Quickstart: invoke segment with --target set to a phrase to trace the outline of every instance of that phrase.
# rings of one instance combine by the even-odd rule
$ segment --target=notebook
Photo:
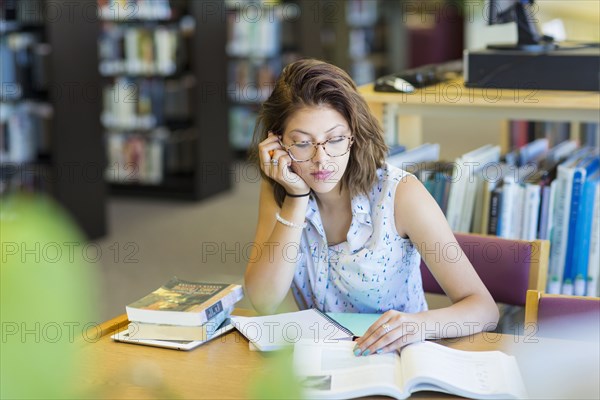
[[[343,313],[331,312],[326,314],[340,325],[345,327],[358,337],[363,336],[371,325],[380,318],[382,314],[366,313]]]
[[[333,343],[339,340],[354,340],[353,332],[348,329],[317,309],[307,309],[302,311],[257,317],[231,316],[232,323],[237,330],[250,341],[250,344],[260,351],[272,351],[293,345],[301,339],[310,339],[317,343]]]

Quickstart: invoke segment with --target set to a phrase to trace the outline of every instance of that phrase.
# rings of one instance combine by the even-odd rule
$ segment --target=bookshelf
[[[373,0],[361,0],[271,1],[250,0],[227,2],[228,28],[228,97],[230,101],[230,144],[238,156],[244,156],[251,139],[256,118],[261,102],[267,98],[276,79],[285,65],[303,57],[318,58],[335,64],[346,70],[356,82],[364,83],[388,72],[390,68],[399,68],[402,51],[402,46],[393,49],[388,45],[386,35],[389,32],[400,37],[399,22],[391,25],[390,10],[398,11],[399,5],[392,2]]]
[[[598,206],[599,202],[598,183],[598,134],[600,94],[596,92],[497,90],[493,92],[483,89],[465,88],[461,79],[422,89],[410,95],[374,92],[371,84],[360,88],[375,115],[386,125],[384,109],[389,104],[399,105],[396,136],[400,142],[416,153],[431,145],[422,145],[422,119],[432,115],[467,119],[475,116],[503,122],[506,128],[499,145],[489,145],[476,149],[463,144],[465,153],[454,160],[439,161],[437,157],[415,161],[402,154],[389,160],[402,161],[401,167],[413,169],[445,213],[450,225],[455,232],[490,234],[512,239],[533,240],[549,240],[551,244],[547,292],[597,296],[600,291]],[[543,132],[524,131],[517,136],[515,122],[507,122],[507,118],[541,122],[536,124]],[[513,149],[514,135],[524,142],[518,149]]]
[[[412,94],[403,94],[375,92],[372,84],[364,84],[358,89],[369,105],[371,110],[379,120],[383,121],[384,106],[390,104],[398,104],[398,141],[410,149],[423,143],[422,119],[431,116],[465,119],[474,116],[495,121],[502,121],[503,129],[499,140],[503,154],[509,150],[509,123],[506,118],[514,120],[553,121],[558,122],[571,121],[573,137],[578,137],[579,123],[598,123],[600,119],[597,110],[600,103],[600,93],[594,92],[521,90],[503,89],[491,90],[465,87],[462,78],[427,87]]]
[[[289,27],[287,20],[293,17],[296,11],[293,5],[275,1],[226,1],[227,25],[227,40],[226,49],[228,61],[227,93],[230,104],[229,111],[229,138],[231,147],[239,158],[243,158],[250,145],[257,116],[261,105],[269,96],[277,78],[286,63],[292,61],[289,57]]]
[[[100,120],[103,126],[107,157],[105,177],[113,194],[132,196],[173,198],[198,200],[230,188],[229,172],[231,156],[227,140],[227,99],[223,97],[226,77],[225,41],[226,31],[222,13],[213,11],[223,9],[224,2],[140,1],[129,2],[100,0],[98,4],[101,18],[98,40],[99,63],[96,68],[102,76],[102,90],[103,104]]]
[[[81,10],[91,6],[95,10],[95,3],[90,0],[81,1],[79,11],[71,14],[68,22],[64,20],[69,1],[53,1],[53,10],[62,14],[50,18],[42,1],[36,0],[2,1],[0,19],[2,88],[0,108],[1,131],[0,150],[2,172],[0,190],[3,195],[20,191],[49,193],[68,211],[91,240],[106,234],[106,213],[105,208],[106,186],[102,178],[104,155],[102,151],[101,129],[96,117],[99,113],[99,103],[95,97],[98,79],[96,46],[97,24],[94,18],[86,18]]]
[[[404,42],[402,31],[402,21],[399,20],[401,11],[399,2],[393,2],[377,0],[330,0],[326,1],[315,2],[312,12],[319,22],[322,41],[322,51],[324,59],[346,70],[357,84],[361,85],[373,81],[378,77],[400,69]]]

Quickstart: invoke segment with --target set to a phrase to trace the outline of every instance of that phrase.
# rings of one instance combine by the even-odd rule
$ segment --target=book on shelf
[[[406,169],[411,165],[423,162],[439,161],[440,149],[440,144],[426,143],[411,149],[407,150],[403,152],[389,156],[386,161],[392,165],[402,169]]]
[[[403,400],[420,391],[434,391],[466,397],[484,399],[520,399],[527,398],[527,393],[515,358],[498,351],[465,351],[453,349],[431,342],[419,342],[404,347],[400,354],[396,352],[377,354],[366,357],[356,357],[353,353],[354,342],[316,343],[310,340],[303,340],[294,345],[294,369],[298,376],[308,398],[321,399],[353,398],[357,397],[381,395]]]
[[[120,77],[115,79],[114,83],[107,85],[103,88],[103,109],[101,117],[101,122],[105,128],[126,130],[131,129],[151,129],[161,126],[167,126],[169,122],[186,122],[192,119],[192,92],[197,80],[189,74],[178,79],[165,79],[133,78]]]
[[[105,24],[98,43],[100,60],[99,71],[103,76],[113,76],[122,74],[137,75],[157,75],[166,76],[174,74],[184,65],[187,58],[183,41],[183,34],[176,24],[161,25],[151,28],[144,26],[132,26]]]
[[[233,305],[220,311],[213,315],[212,318],[202,325],[196,326],[175,325],[161,324],[154,324],[138,322],[130,322],[128,326],[129,339],[167,340],[186,341],[205,341],[210,339],[216,333],[218,329],[229,316],[233,310]]]
[[[276,58],[264,59],[240,59],[231,59],[228,64],[228,93],[229,97],[233,102],[240,103],[261,103],[267,99],[277,78],[277,75],[282,68],[280,59]]]
[[[254,20],[242,17],[235,10],[227,14],[227,54],[231,57],[257,57],[264,58],[277,56],[281,46],[280,41],[281,17],[280,13],[274,12],[270,18],[261,18]]]
[[[549,229],[551,245],[548,276],[549,275],[548,293],[571,293],[573,289],[574,277],[571,272],[571,266],[577,217],[581,217],[579,210],[582,186],[586,175],[594,172],[598,167],[598,156],[595,150],[588,148],[581,148],[565,161],[558,166],[556,180],[551,184],[555,186],[552,214],[552,224]]]
[[[129,0],[125,1],[119,0],[98,0],[98,4],[99,8],[98,13],[101,19],[109,21],[144,20],[167,20],[173,17],[174,10],[169,0]]]
[[[586,290],[586,295],[596,297],[600,296],[600,215],[600,185],[596,180],[592,216],[593,214],[591,229],[587,267]]]
[[[483,176],[479,179],[475,179],[475,173],[484,169],[491,163],[498,163],[500,154],[500,146],[486,145],[464,154],[455,161],[455,166],[452,177],[453,179],[450,189],[446,216],[451,227],[454,231],[463,232],[468,232],[470,228],[473,214],[473,209],[475,202],[477,186],[482,186]]]
[[[510,141],[509,146],[510,149],[518,149],[538,139],[543,138],[549,141],[549,146],[552,147],[564,141],[569,140],[571,133],[571,122],[549,122],[518,120],[513,120],[509,122],[509,137]]]
[[[255,123],[258,116],[258,110],[252,107],[238,106],[231,106],[229,110],[230,142],[233,148],[239,150],[244,150],[249,148],[251,144]]]
[[[106,133],[107,141],[108,163],[105,175],[107,181],[120,184],[131,184],[138,183],[150,185],[158,185],[163,181],[165,170],[165,158],[164,154],[166,144],[172,140],[167,129],[159,128],[149,132],[140,133],[132,132],[125,133],[111,132]]]
[[[43,41],[42,34],[35,32],[10,32],[0,38],[0,100],[5,101],[14,101],[22,98],[41,97],[48,91],[48,87],[50,73],[49,60],[51,52],[51,46]]]
[[[211,320],[213,316],[226,309],[230,308],[237,302],[243,298],[243,290],[241,285],[236,284],[193,282],[179,279],[174,277],[165,284],[151,293],[128,305],[126,309],[129,321],[147,323],[172,325],[199,326]]]
[[[301,311],[256,317],[231,316],[231,318],[236,329],[248,339],[253,350],[266,351],[278,350],[291,345],[304,337],[318,342],[341,340],[351,341],[355,337],[351,331],[323,312],[313,308]]]
[[[424,163],[403,162],[403,167],[420,179],[445,214],[453,231],[495,235],[506,238],[520,240],[549,240],[551,244],[547,292],[552,293],[574,294],[592,296],[598,292],[598,278],[600,266],[591,261],[596,255],[598,241],[594,235],[594,212],[597,202],[598,171],[600,167],[600,160],[597,147],[581,146],[575,141],[564,141],[551,147],[548,138],[539,138],[506,155],[500,160],[497,146],[487,145],[461,156],[453,163],[438,162],[436,166]],[[391,158],[411,157],[413,149],[396,155]],[[454,168],[450,172],[442,165],[450,165]]]
[[[49,103],[27,100],[14,103],[0,103],[0,163],[23,163],[35,161],[41,156],[49,155],[51,151],[51,137],[53,113],[53,107]]]

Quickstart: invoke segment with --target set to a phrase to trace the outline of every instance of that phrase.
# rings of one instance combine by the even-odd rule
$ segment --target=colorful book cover
[[[572,258],[572,266],[576,280],[581,280],[580,284],[575,286],[575,294],[580,296],[585,295],[585,291],[586,279],[588,275],[588,263],[590,247],[590,241],[592,233],[592,226],[595,196],[596,188],[598,184],[600,175],[596,172],[593,176],[588,177],[583,186],[583,190],[580,211],[577,217],[576,226],[575,239]]]
[[[182,280],[175,277],[164,285],[146,296],[132,303],[126,307],[129,320],[140,322],[191,326],[200,325],[208,321],[224,309],[232,305],[243,297],[242,286],[233,284],[193,282]]]
[[[567,215],[568,224],[567,243],[565,259],[565,268],[564,279],[570,279],[573,283],[576,277],[576,273],[574,259],[575,239],[577,232],[577,221],[581,211],[582,199],[584,184],[587,176],[597,170],[600,162],[597,156],[592,155],[585,158],[575,165],[571,173],[572,178],[570,194],[571,196],[569,211]]]

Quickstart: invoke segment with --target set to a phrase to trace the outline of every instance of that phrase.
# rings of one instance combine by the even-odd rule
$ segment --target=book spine
[[[218,329],[229,316],[233,310],[233,306],[228,308],[224,309],[212,318],[205,324],[206,328],[206,340],[209,340],[218,330]]]
[[[521,222],[525,220],[525,214],[526,210],[525,206],[526,196],[525,185],[521,183],[516,184],[516,189],[513,195],[513,203],[514,211],[512,215],[512,219],[511,224],[512,229],[511,233],[509,237],[516,239],[521,239],[523,234],[523,222]]]
[[[501,197],[502,193],[501,188],[497,188],[492,191],[490,199],[489,220],[488,224],[487,233],[491,235],[498,235],[498,218],[500,210]]]
[[[562,284],[565,265],[566,248],[568,225],[568,215],[570,200],[570,189],[569,172],[561,165],[558,170],[556,191],[556,195],[553,212],[553,223],[550,235],[551,245],[550,249],[549,272],[550,283],[555,278]],[[553,292],[547,291],[551,294],[557,294],[557,292]]]
[[[548,221],[550,201],[551,189],[549,186],[542,186],[542,195],[540,211],[540,216],[538,236],[540,240],[547,240]]]
[[[522,239],[532,241],[536,239],[539,216],[540,204],[540,187],[536,184],[528,184],[525,185],[525,194],[526,200],[525,204],[526,210],[525,214],[526,216],[523,221],[524,225]]]
[[[486,178],[484,182],[483,193],[483,197],[482,204],[483,204],[481,216],[481,221],[479,231],[482,234],[487,234],[488,232],[489,221],[491,200],[492,190],[493,184]]]
[[[565,253],[565,263],[563,279],[570,279],[571,283],[575,281],[575,266],[573,262],[576,231],[577,225],[577,219],[581,209],[581,198],[584,180],[585,180],[585,171],[580,168],[576,168],[572,174],[572,178],[570,196],[570,205],[568,213],[566,214],[567,224],[567,241]]]
[[[465,170],[466,178],[464,184],[464,196],[461,205],[460,217],[458,231],[468,233],[470,229],[473,217],[475,206],[475,201],[478,185],[478,181],[476,175],[472,173],[471,169]]]
[[[442,210],[445,214],[447,212],[448,202],[450,190],[450,176],[444,174],[444,178],[442,184],[442,206],[443,204]]]
[[[600,296],[600,213],[600,185],[596,184],[595,189],[592,224],[591,228],[589,252],[588,259],[588,263],[587,267],[588,271],[586,295],[596,297]]]
[[[472,214],[472,218],[471,223],[469,227],[469,232],[474,233],[480,234],[482,233],[480,229],[481,227],[482,215],[484,207],[483,202],[484,200],[485,180],[480,170],[479,173],[476,175],[477,185],[474,202],[474,208]]]
[[[592,223],[595,191],[598,180],[588,180],[584,183],[583,187],[580,211],[577,217],[575,236],[572,261],[576,283],[581,281],[581,285],[576,285],[575,290],[575,294],[581,296],[585,295],[586,280],[588,275],[588,262],[590,247],[590,236],[592,233]]]
[[[208,300],[200,307],[205,309],[201,314],[201,324],[205,323],[208,321],[218,313],[223,310],[231,307],[243,297],[243,292],[241,287],[229,287],[217,294],[216,298]]]
[[[455,164],[452,175],[452,178],[450,182],[450,190],[447,211],[447,219],[450,226],[453,231],[457,231],[460,227],[461,215],[462,207],[460,199],[464,194],[464,182],[466,175],[466,169],[461,159],[458,159]]]
[[[499,218],[499,228],[500,232],[498,236],[505,238],[512,238],[514,230],[512,226],[515,212],[515,197],[517,190],[518,184],[510,181],[505,181],[503,186],[502,203]]]

